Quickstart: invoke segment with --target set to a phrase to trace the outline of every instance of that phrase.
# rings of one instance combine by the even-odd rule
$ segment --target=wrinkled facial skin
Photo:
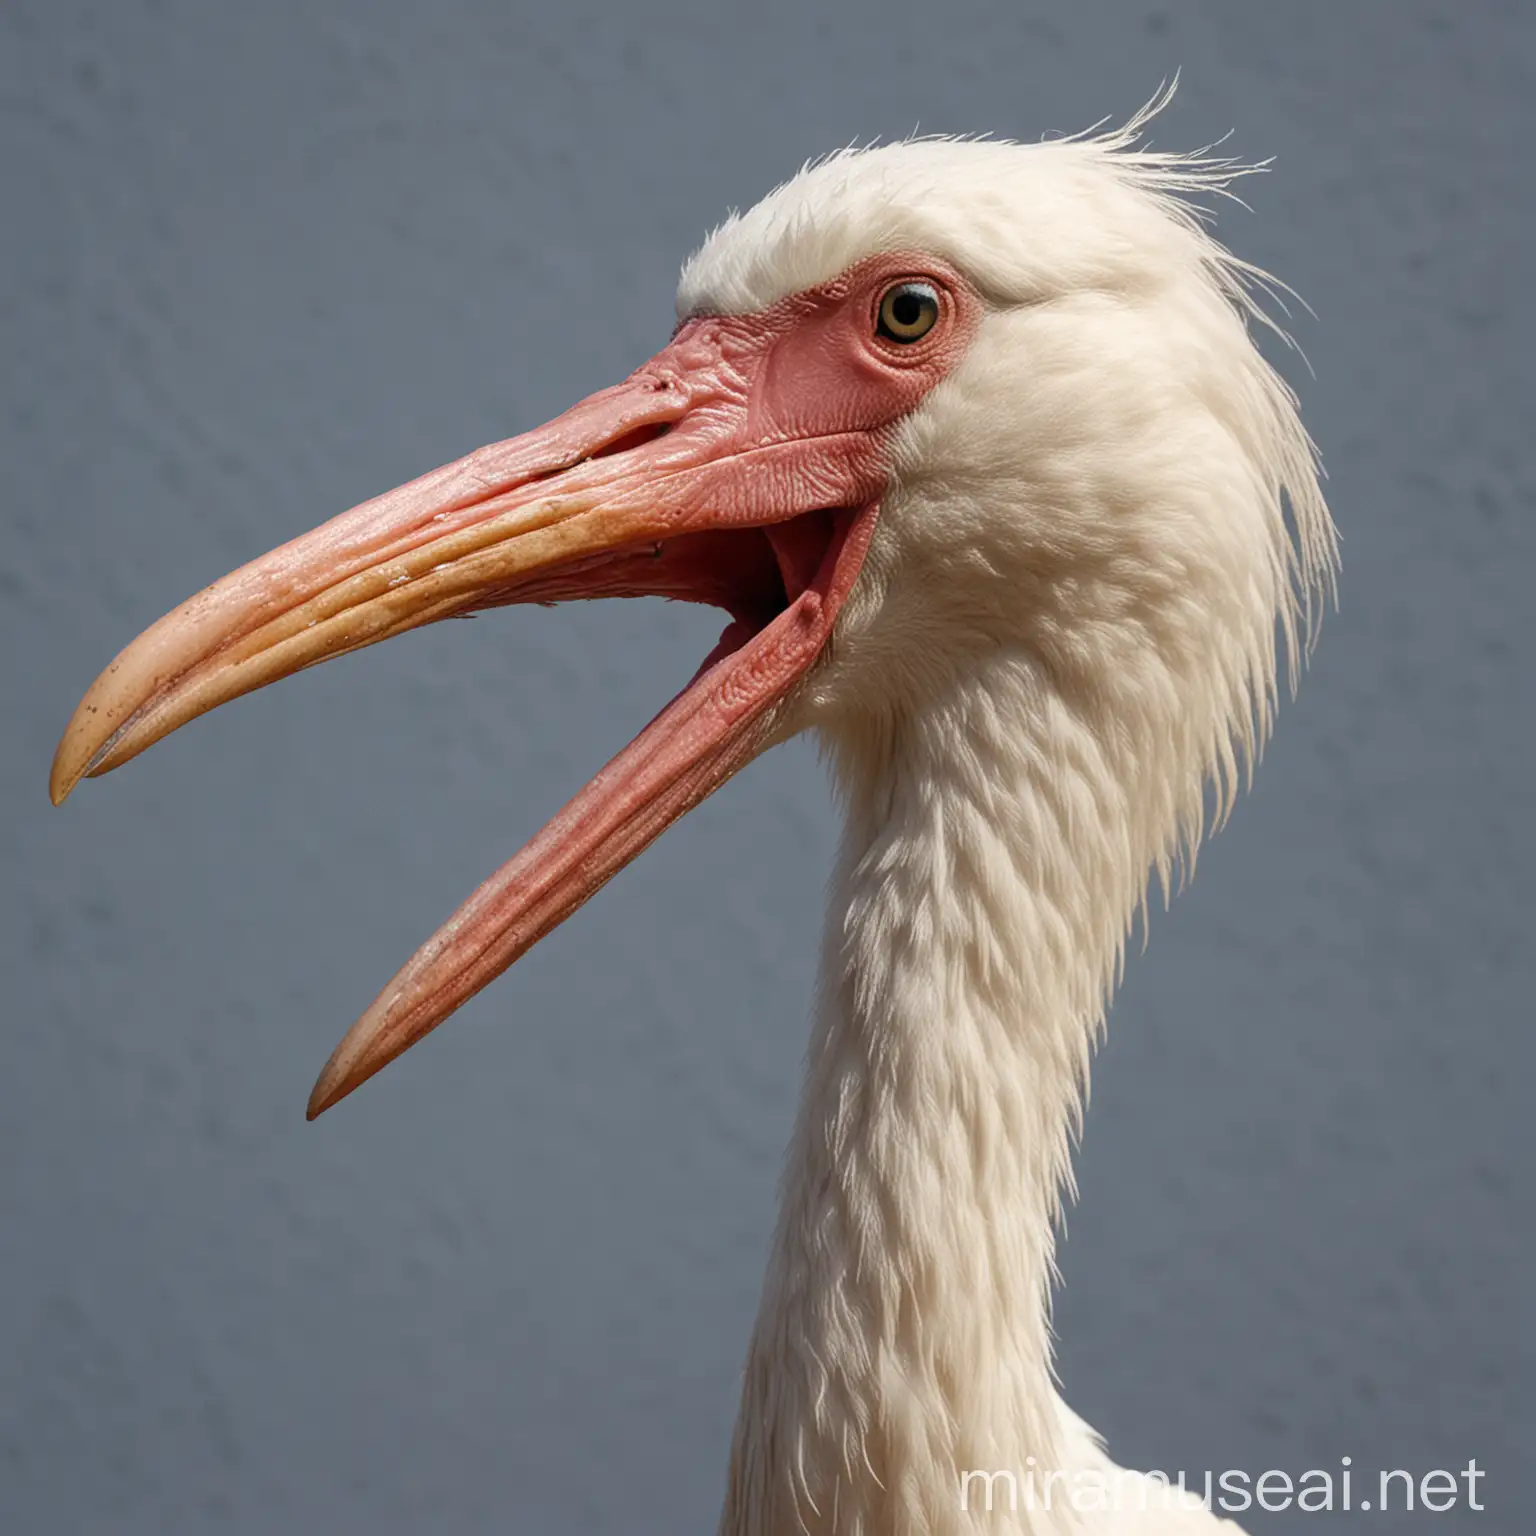
[[[786,706],[822,657],[863,564],[892,474],[892,435],[964,354],[978,326],[982,303],[958,272],[918,253],[871,256],[834,280],[750,315],[696,316],[682,321],[669,344],[621,384],[595,394],[536,431],[488,447],[352,510],[216,582],[150,628],[110,665],[83,699],[58,748],[49,790],[58,804],[82,777],[109,772],[200,713],[302,668],[443,618],[512,603],[654,595],[717,605],[733,618],[692,683],[513,860],[486,882],[399,974],[348,1035],[317,1083],[310,1117],[337,1101],[436,1025],[593,894],[669,825],[795,724]],[[918,281],[933,298],[934,324],[915,340],[882,333],[881,305],[897,284]]]

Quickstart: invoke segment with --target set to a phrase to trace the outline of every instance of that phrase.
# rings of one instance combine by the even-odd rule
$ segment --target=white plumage
[[[1095,1038],[1151,871],[1167,886],[1201,837],[1209,784],[1219,818],[1263,740],[1276,702],[1279,641],[1294,663],[1335,573],[1335,538],[1293,397],[1249,335],[1265,279],[1219,246],[1185,196],[1221,192],[1242,169],[1230,161],[1137,152],[1145,114],[1119,133],[1036,145],[931,140],[841,154],[812,167],[715,233],[682,273],[679,315],[756,309],[835,275],[874,250],[918,249],[944,256],[979,287],[990,309],[965,359],[904,427],[896,477],[860,584],[786,730],[813,728],[825,744],[848,811],[830,909],[805,1089],[735,1434],[723,1536],[989,1531],[1199,1532],[1217,1523],[1201,1509],[1140,1511],[1129,1484],[1114,1509],[1044,1512],[961,1511],[958,1480],[964,1469],[1106,1468],[1093,1435],[1064,1407],[1052,1381],[1048,1307],[1054,1232]]]

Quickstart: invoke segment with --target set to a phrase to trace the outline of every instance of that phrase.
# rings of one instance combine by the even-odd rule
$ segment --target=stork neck
[[[1129,837],[1096,741],[1027,665],[1001,661],[907,727],[839,740],[833,746],[850,810],[829,919],[804,1098],[786,1170],[782,1211],[746,1372],[723,1534],[969,1532],[958,1495],[963,1471],[1062,1467],[1075,1434],[1052,1385],[1048,1315],[1054,1229],[1091,1046],[1140,883],[1127,875]],[[987,1530],[1032,1530],[1026,1514],[987,1517]]]

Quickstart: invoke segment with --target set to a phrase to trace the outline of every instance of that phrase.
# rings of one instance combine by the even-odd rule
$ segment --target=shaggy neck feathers
[[[849,811],[829,922],[805,1094],[786,1172],[783,1207],[744,1384],[722,1536],[877,1536],[974,1530],[959,1504],[963,1470],[1063,1466],[1089,1448],[1064,1413],[1052,1383],[1048,1309],[1054,1233],[1090,1052],[1152,852],[1092,722],[1023,654],[999,657],[918,718],[863,725],[832,744]],[[988,1515],[988,1530],[1048,1530],[1018,1522]]]

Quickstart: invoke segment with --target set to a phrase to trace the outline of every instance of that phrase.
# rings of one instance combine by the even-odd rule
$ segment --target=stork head
[[[1315,585],[1332,570],[1332,532],[1291,397],[1251,341],[1250,272],[1216,244],[1182,194],[1223,190],[1233,164],[1134,151],[1139,119],[1117,134],[1036,145],[928,140],[833,156],[714,233],[683,271],[672,340],[629,377],[530,433],[488,447],[345,513],[207,587],[133,641],[90,688],[60,741],[50,788],[56,804],[85,776],[111,771],[196,715],[294,671],[442,618],[513,603],[651,594],[718,605],[731,620],[691,683],[404,966],[336,1050],[310,1098],[313,1118],[425,1034],[581,904],[661,832],[769,745],[810,726],[835,736],[861,722],[910,718],[990,657],[1013,656],[1108,711],[1103,728],[1123,730],[1121,714],[1189,742],[1187,771],[1198,778],[1262,729],[1275,685],[1276,630],[1293,639]]]

